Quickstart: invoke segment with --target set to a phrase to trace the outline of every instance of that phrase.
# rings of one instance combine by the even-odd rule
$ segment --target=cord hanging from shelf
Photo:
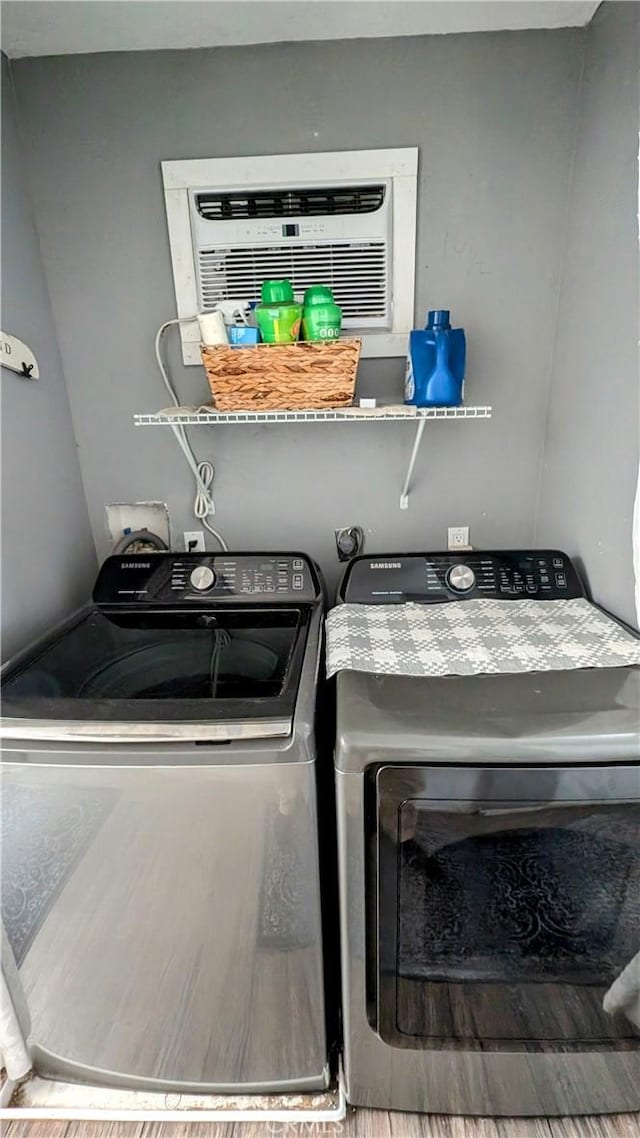
[[[193,510],[194,516],[217,541],[222,550],[226,551],[228,547],[223,537],[207,520],[210,515],[215,514],[215,506],[212,494],[212,486],[216,471],[209,461],[197,462],[184,430],[185,422],[176,418],[168,420],[195,480],[196,492]],[[163,381],[176,409],[180,411],[180,406],[163,361],[161,353],[162,338],[169,327],[186,323],[185,319],[172,319],[163,323],[158,330],[155,340],[155,356]]]

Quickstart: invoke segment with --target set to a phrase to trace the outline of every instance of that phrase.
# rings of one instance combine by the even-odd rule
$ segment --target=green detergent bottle
[[[268,280],[263,282],[261,289],[261,304],[255,308],[256,319],[263,343],[291,343],[297,341],[299,336],[302,312],[302,306],[294,300],[293,287],[289,280]]]
[[[323,285],[310,286],[305,292],[302,320],[303,337],[305,341],[327,341],[339,339],[342,320],[342,312],[339,306],[335,303],[331,289]]]

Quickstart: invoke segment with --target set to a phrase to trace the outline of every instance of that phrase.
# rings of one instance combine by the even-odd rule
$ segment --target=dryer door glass
[[[459,1046],[485,1048],[568,1049],[596,1045],[627,1046],[640,1036],[633,1014],[634,1000],[618,977],[640,949],[640,805],[628,795],[640,792],[637,773],[621,767],[617,789],[614,771],[553,771],[546,801],[542,801],[545,771],[484,771],[495,797],[484,798],[483,771],[457,770],[459,793],[466,778],[468,798],[443,799],[446,772],[387,768],[378,775],[378,1012],[382,1037],[403,1046]],[[521,794],[528,772],[531,800],[506,798],[517,789],[510,775],[519,774]],[[636,960],[635,1016],[640,992],[640,956]]]

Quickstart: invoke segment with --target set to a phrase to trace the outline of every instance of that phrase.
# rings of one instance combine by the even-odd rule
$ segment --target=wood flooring
[[[640,1114],[630,1114],[548,1119],[498,1119],[424,1115],[351,1108],[344,1122],[287,1124],[278,1122],[232,1123],[197,1122],[104,1122],[28,1120],[5,1121],[0,1130],[3,1138],[640,1138]]]

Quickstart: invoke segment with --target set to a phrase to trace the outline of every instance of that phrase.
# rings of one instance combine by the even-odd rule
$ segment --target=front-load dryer
[[[606,654],[604,660],[640,658],[638,640],[588,603],[570,560],[560,551],[514,551],[460,556],[436,554],[359,558],[350,565],[328,624],[328,661],[338,671],[336,768],[342,936],[343,999],[347,1098],[354,1105],[409,1111],[487,1115],[550,1115],[639,1110],[640,1024],[636,1018],[640,987],[640,823],[639,671],[637,665],[542,668],[540,652]],[[563,640],[563,613],[604,621],[609,632],[591,646]],[[514,655],[540,670],[510,671],[503,662]],[[458,664],[447,663],[447,635],[457,637]],[[542,642],[543,618],[551,643]]]

